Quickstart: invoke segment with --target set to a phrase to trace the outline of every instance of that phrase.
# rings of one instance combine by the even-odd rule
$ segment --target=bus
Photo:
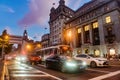
[[[46,58],[51,56],[54,55],[66,56],[70,56],[71,58],[72,54],[72,50],[69,45],[55,45],[57,46],[52,46],[45,48],[43,48],[36,50],[36,54],[40,55],[41,56],[43,61],[45,61]]]

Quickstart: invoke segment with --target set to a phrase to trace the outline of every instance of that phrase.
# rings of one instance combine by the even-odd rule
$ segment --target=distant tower
[[[23,36],[23,40],[28,40],[28,37],[27,30],[24,30]]]

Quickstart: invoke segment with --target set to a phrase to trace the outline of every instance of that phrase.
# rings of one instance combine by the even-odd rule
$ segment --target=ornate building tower
[[[23,40],[28,40],[28,37],[27,30],[24,30],[23,36]]]
[[[62,32],[64,24],[64,23],[72,17],[74,13],[74,11],[66,6],[65,3],[65,1],[64,0],[60,0],[59,2],[59,6],[55,9],[54,7],[51,8],[50,15],[49,26],[50,24],[50,41],[51,45],[50,43],[51,47],[53,45],[57,45],[62,44],[62,39],[63,41],[62,37],[63,39],[62,34]]]

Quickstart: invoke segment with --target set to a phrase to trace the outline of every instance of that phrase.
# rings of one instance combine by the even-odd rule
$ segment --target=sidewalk
[[[2,76],[3,68],[4,65],[3,61],[0,60],[0,80]]]

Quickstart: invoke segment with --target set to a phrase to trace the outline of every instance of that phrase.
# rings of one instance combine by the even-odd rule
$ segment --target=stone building
[[[87,3],[82,6],[76,11],[75,10],[75,15],[68,21],[66,21],[64,34],[66,31],[66,34],[71,33],[71,36],[65,37],[64,40],[65,42],[70,43],[72,48],[74,49],[74,53],[73,55],[81,53],[92,54],[96,56],[101,56],[112,55],[110,56],[116,55],[120,55],[120,0],[91,0],[91,1]]]
[[[49,34],[45,34],[42,36],[41,43],[42,48],[45,48],[50,46],[50,43]]]
[[[59,6],[55,9],[54,7],[51,8],[50,15],[49,25],[50,27],[50,44],[51,46],[56,45],[62,44],[63,40],[62,34],[63,36],[62,31],[65,21],[69,20],[73,15],[74,13],[74,11],[66,6],[65,3],[65,1],[64,0],[60,0],[59,2]]]

